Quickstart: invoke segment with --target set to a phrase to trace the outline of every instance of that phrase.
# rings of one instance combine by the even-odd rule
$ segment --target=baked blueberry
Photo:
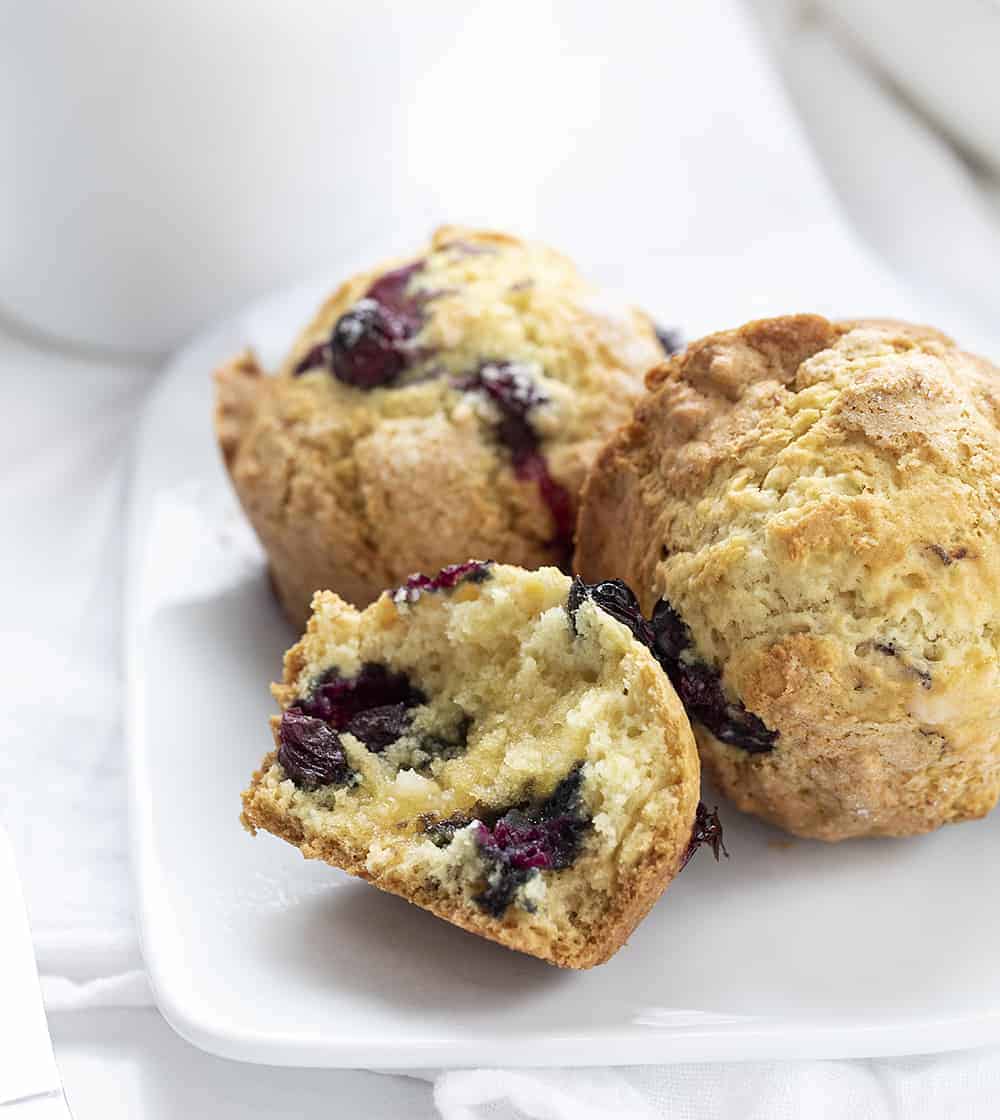
[[[636,638],[651,649],[667,673],[691,719],[697,720],[723,741],[751,752],[771,750],[778,735],[739,702],[727,696],[719,672],[689,656],[692,644],[690,633],[670,604],[663,599],[656,605],[651,623],[643,617],[638,599],[622,580],[609,580],[590,585],[574,576],[567,603],[571,624],[575,630],[575,616],[580,604],[587,598],[628,627]]]
[[[486,888],[474,900],[494,917],[500,917],[525,885],[533,871],[558,870],[571,866],[579,850],[581,837],[591,823],[581,802],[582,764],[577,764],[548,797],[537,804],[509,809],[491,825],[479,822],[474,835],[481,857],[489,865]]]
[[[422,573],[416,573],[408,577],[404,584],[393,592],[393,598],[396,603],[415,603],[424,592],[450,591],[460,584],[466,582],[480,583],[490,577],[490,562],[471,560],[462,563],[449,565],[433,576],[428,576]]]
[[[352,776],[338,732],[325,721],[305,714],[300,708],[288,708],[282,715],[279,726],[277,759],[287,775],[299,788],[307,790],[330,784],[341,784]]]
[[[681,867],[685,867],[694,854],[703,846],[708,847],[712,852],[717,863],[721,854],[728,858],[730,857],[723,840],[723,827],[720,820],[717,806],[710,811],[703,802],[699,802],[690,842]]]
[[[568,566],[573,540],[574,501],[566,488],[553,478],[541,446],[542,441],[532,422],[532,412],[549,402],[533,380],[530,371],[508,362],[500,363],[484,363],[476,373],[456,380],[456,388],[466,392],[479,391],[484,393],[497,409],[498,417],[493,427],[498,442],[509,452],[515,476],[519,479],[536,483],[541,500],[549,510],[555,531],[553,543],[560,551],[563,567]]]
[[[676,328],[656,325],[655,330],[657,338],[663,351],[667,356],[671,356],[681,351],[684,347],[683,334]]]
[[[604,611],[628,627],[635,638],[647,646],[652,647],[652,634],[649,624],[642,615],[638,600],[629,587],[621,580],[606,580],[589,586],[577,575],[572,582],[566,606],[575,633],[576,627],[575,619],[578,609],[585,600],[591,600]]]
[[[335,322],[329,339],[310,348],[294,367],[292,375],[299,376],[318,367],[328,368],[339,381],[357,388],[368,389],[392,385],[415,356],[404,344],[418,332],[422,323],[424,298],[410,292],[412,278],[424,266],[421,260],[407,266],[388,272],[372,284],[365,295],[345,311]]]
[[[691,719],[701,724],[721,741],[751,753],[766,752],[774,747],[779,733],[768,728],[760,718],[747,710],[741,702],[727,695],[719,671],[695,658],[690,631],[668,601],[660,600],[654,609],[651,627],[653,639],[652,648],[671,680]]]
[[[379,707],[398,705],[408,709],[424,703],[425,698],[405,674],[391,671],[381,664],[364,663],[354,675],[342,675],[335,665],[330,667],[309,683],[306,695],[295,699],[294,705],[307,714],[321,718],[340,730],[347,729],[352,719],[360,713]]]

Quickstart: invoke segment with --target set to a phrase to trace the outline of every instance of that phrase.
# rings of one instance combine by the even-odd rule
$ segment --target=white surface
[[[116,634],[121,573],[121,496],[128,446],[153,370],[34,350],[0,334],[0,379],[5,425],[0,451],[0,496],[6,528],[0,562],[5,624],[0,630],[0,816],[8,822],[19,858],[49,1007],[79,1009],[50,1015],[54,1044],[77,1120],[177,1120],[210,1112],[222,1120],[325,1113],[372,1118],[434,1115],[431,1087],[423,1082],[359,1073],[247,1067],[211,1057],[184,1044],[150,1011],[84,1010],[90,1001],[142,1000],[127,881],[120,722],[121,670]],[[738,1120],[939,1120],[946,1117],[993,1120],[1000,1091],[1000,1048],[914,1059],[685,1065],[597,1071],[458,1071],[438,1076],[434,1094],[448,1120],[583,1117],[589,1102],[616,1101],[605,1115]],[[800,277],[789,257],[768,262],[767,245],[791,208],[790,230],[804,230],[802,215],[816,201],[815,182],[784,187],[784,152],[737,144],[742,163],[724,168],[726,147],[706,141],[694,150],[682,124],[690,103],[698,100],[738,129],[743,102],[753,111],[786,113],[781,100],[761,104],[757,83],[771,87],[737,23],[707,4],[705,22],[717,21],[717,43],[701,52],[701,78],[687,67],[688,93],[681,101],[651,99],[634,135],[651,134],[670,170],[644,178],[636,206],[615,214],[584,191],[577,213],[572,189],[560,186],[565,213],[555,215],[552,198],[538,224],[553,240],[586,242],[587,225],[597,225],[601,245],[618,236],[638,255],[651,228],[656,266],[640,292],[670,314],[671,291],[657,295],[662,278],[684,291],[659,245],[695,213],[689,244],[708,239],[729,319],[740,313],[731,293],[754,299],[757,283],[791,267],[779,294],[794,299],[796,281],[837,284],[846,305],[851,265],[838,258],[833,268],[819,248]],[[948,188],[961,168],[940,144],[888,154],[883,141],[884,113],[861,108],[843,125],[857,140],[845,157],[812,137],[822,155],[882,167],[881,183],[832,165],[851,217],[919,291],[918,314],[952,329],[973,347],[998,356],[994,269],[974,253],[965,268],[947,246],[969,244],[968,206]],[[795,93],[836,120],[844,97],[835,68],[816,65]],[[906,245],[892,203],[899,193],[924,204],[926,217]],[[254,230],[254,256],[297,236],[285,220]],[[882,272],[858,272],[856,309],[875,309]],[[694,56],[690,34],[667,30],[653,46],[674,67],[677,43]],[[747,179],[768,229],[747,226],[740,208]],[[612,180],[634,182],[619,159],[598,182],[601,197],[616,198]],[[988,314],[966,304],[965,292],[978,284]],[[795,165],[803,158],[798,138],[785,140]],[[670,6],[679,23],[701,5]],[[680,141],[691,157],[673,168]],[[678,195],[707,203],[674,208]],[[205,243],[205,269],[220,267]],[[796,191],[806,196],[798,210],[788,200]],[[767,190],[773,183],[774,209],[766,213]],[[808,235],[785,232],[792,244]]]
[[[254,843],[239,829],[237,794],[270,744],[268,682],[279,675],[281,653],[294,636],[274,605],[260,551],[238,511],[209,432],[211,397],[206,371],[247,342],[271,365],[318,300],[319,292],[307,289],[275,297],[204,337],[173,362],[142,423],[131,501],[128,640],[131,786],[139,916],[145,958],[161,1010],[186,1038],[221,1055],[277,1064],[359,1066],[632,1064],[692,1060],[914,1053],[1000,1041],[999,894],[981,889],[991,874],[1000,816],[910,841],[843,844],[785,843],[777,832],[732,812],[723,813],[732,860],[715,867],[703,854],[675,884],[622,952],[607,965],[586,974],[561,973],[455,930],[425,913],[301,857],[288,845],[263,835]],[[711,312],[688,293],[673,304],[677,321],[702,323]]]
[[[439,1115],[433,1104],[431,1086],[424,1081],[360,1071],[332,1071],[283,1069],[225,1061],[195,1049],[178,1036],[153,1009],[113,1009],[52,1015],[53,1038],[75,1120],[273,1120],[277,1118],[329,1120],[429,1120]]]
[[[40,992],[28,922],[13,854],[5,829],[0,824],[0,899],[4,900],[0,914],[0,1106],[60,1091],[60,1083],[53,1054]]]

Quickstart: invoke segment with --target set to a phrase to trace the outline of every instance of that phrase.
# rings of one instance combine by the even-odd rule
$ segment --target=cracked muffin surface
[[[605,303],[566,258],[550,249],[500,234],[444,227],[423,252],[354,277],[335,292],[303,331],[277,376],[266,376],[250,352],[235,357],[218,372],[216,417],[219,442],[235,489],[268,554],[279,598],[294,621],[304,620],[313,591],[323,587],[363,606],[416,570],[432,570],[471,554],[532,567],[569,561],[580,486],[604,438],[630,415],[647,370],[664,356],[652,322],[639,312]]]
[[[486,938],[566,967],[581,968],[601,963],[616,952],[704,837],[695,830],[700,767],[690,724],[664,672],[627,624],[601,606],[601,596],[551,567],[531,572],[510,566],[472,561],[443,570],[437,577],[415,577],[360,612],[329,591],[317,593],[306,634],[286,655],[283,682],[273,688],[283,712],[272,720],[275,745],[244,795],[244,824],[285,838],[309,858],[320,858]]]
[[[657,652],[691,715],[706,772],[737,805],[800,835],[831,840],[867,835],[908,835],[986,814],[1000,790],[1000,371],[931,329],[884,321],[834,323],[806,315],[759,321],[703,339],[648,375],[649,394],[628,424],[603,449],[583,491],[576,564],[585,579],[619,576],[634,588],[657,633]]]

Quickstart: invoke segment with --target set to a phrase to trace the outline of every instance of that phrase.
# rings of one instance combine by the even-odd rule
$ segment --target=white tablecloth
[[[0,735],[0,813],[10,829],[22,870],[57,1051],[78,1120],[94,1117],[183,1117],[212,1111],[218,1118],[285,1115],[500,1117],[699,1117],[780,1118],[994,1116],[1000,1081],[1000,1050],[903,1060],[673,1067],[614,1071],[429,1073],[425,1079],[359,1072],[306,1072],[240,1066],[198,1053],[173,1035],[149,1004],[130,908],[123,788],[119,593],[122,579],[121,528],[131,432],[156,373],[156,366],[52,349],[8,322],[0,334],[4,437],[0,444],[0,488],[5,516],[4,548],[0,552],[5,622],[0,637]],[[898,285],[878,274],[892,311],[905,304],[960,335],[968,345],[1000,358],[994,273],[1000,235],[987,193],[947,147],[890,98],[821,27],[789,25],[781,19],[775,47],[815,145],[855,226],[904,282]],[[883,184],[906,179],[902,195],[888,197]],[[825,194],[815,204],[824,222],[832,209]],[[870,301],[874,273],[856,285]],[[789,6],[761,0],[769,15]],[[836,301],[852,289],[841,274]],[[727,49],[754,50],[751,38]],[[910,237],[913,228],[933,231],[929,237]]]

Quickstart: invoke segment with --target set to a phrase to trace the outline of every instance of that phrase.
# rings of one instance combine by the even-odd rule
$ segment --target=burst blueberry
[[[398,704],[411,708],[427,702],[424,694],[413,686],[405,674],[392,672],[382,665],[374,663],[365,663],[354,677],[343,677],[335,667],[329,669],[314,683],[308,696],[298,699],[294,704],[307,714],[324,720],[339,730],[345,730],[352,719],[360,713],[375,708]]]
[[[310,719],[334,732],[349,732],[373,752],[380,753],[409,730],[412,709],[427,702],[425,695],[411,683],[405,674],[392,672],[382,665],[366,662],[354,677],[343,677],[335,667],[328,670],[313,685],[308,695],[297,699],[285,714],[297,713],[292,722],[293,731],[298,724],[300,717]],[[309,723],[310,732],[321,739],[321,733]]]
[[[779,734],[771,729],[755,714],[747,710],[740,701],[732,701],[727,697],[719,672],[711,666],[691,658],[689,651],[693,644],[689,629],[668,601],[660,600],[654,610],[652,621],[652,650],[666,671],[690,717],[700,723],[721,741],[752,753],[762,753],[772,750]]]
[[[568,596],[567,607],[572,629],[576,632],[576,613],[583,601],[589,598],[606,612],[627,626],[635,638],[650,648],[665,670],[690,717],[698,721],[722,741],[755,754],[772,750],[779,733],[768,728],[758,716],[747,710],[741,702],[727,698],[719,672],[705,663],[692,659],[689,652],[693,645],[689,629],[668,601],[659,600],[651,622],[645,619],[635,596],[621,580],[610,580],[590,585],[575,577]]]
[[[442,569],[433,577],[418,573],[411,575],[404,584],[393,592],[392,596],[395,603],[415,603],[424,592],[434,592],[453,589],[462,583],[482,583],[490,577],[490,562],[472,560],[462,563],[449,565]]]
[[[535,871],[557,870],[570,866],[577,856],[582,836],[592,823],[584,812],[581,801],[582,766],[578,764],[558,785],[548,798],[538,804],[509,809],[491,825],[479,820],[477,825],[476,838],[480,853],[488,868],[487,886],[476,899],[477,903],[494,917],[501,917],[519,889]]]
[[[410,709],[404,702],[398,702],[379,706],[357,713],[347,724],[345,730],[362,742],[369,751],[379,754],[409,731],[411,717]]]
[[[532,411],[547,403],[548,399],[537,385],[530,371],[522,365],[514,362],[484,362],[474,373],[457,379],[454,384],[457,389],[469,392],[480,391],[491,400],[500,415],[495,425],[496,438],[509,452],[514,473],[521,481],[534,482],[543,501],[548,509],[556,530],[552,544],[558,546],[567,564],[572,550],[575,516],[572,498],[564,486],[553,478],[541,449],[541,440],[530,419]]]

